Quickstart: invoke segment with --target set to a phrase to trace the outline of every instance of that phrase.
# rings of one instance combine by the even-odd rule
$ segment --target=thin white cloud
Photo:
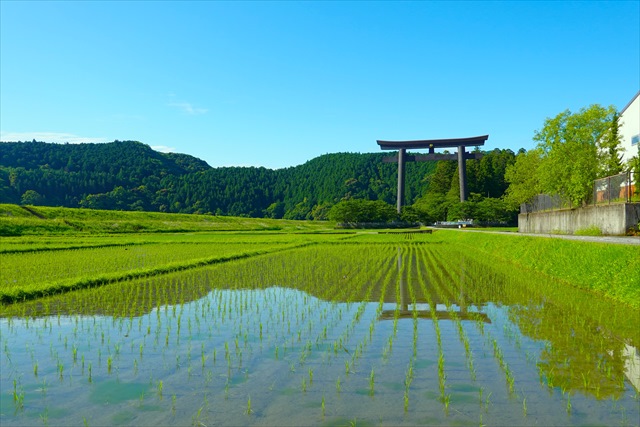
[[[176,148],[162,145],[157,145],[153,146],[150,146],[153,150],[164,153],[168,153],[175,152]]]
[[[191,103],[185,102],[174,102],[167,105],[178,108],[186,114],[191,115],[198,115],[205,114],[208,110],[204,108],[194,107]]]
[[[69,133],[51,132],[0,132],[0,141],[32,141],[30,140],[42,141],[52,143],[69,143],[73,144],[84,143],[102,143],[109,142],[108,138],[100,137],[84,137]]]

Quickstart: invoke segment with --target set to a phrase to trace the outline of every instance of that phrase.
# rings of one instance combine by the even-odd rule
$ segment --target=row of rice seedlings
[[[400,289],[399,282],[401,279],[401,272],[393,268],[388,268],[386,274],[383,279],[383,290],[382,290],[378,306],[377,314],[377,318],[379,318],[383,310],[386,293],[390,283],[391,283],[396,292],[395,291],[396,302],[393,315],[393,326],[392,333],[387,337],[385,346],[384,346],[382,354],[383,363],[389,362],[388,361],[393,349],[393,344],[397,336],[397,328],[400,310],[400,299],[399,295]],[[400,249],[398,249],[398,255],[400,258]]]
[[[515,378],[509,364],[505,361],[502,349],[499,346],[496,340],[494,338],[491,342],[493,350],[493,354],[505,376],[506,382],[507,387],[510,394],[515,394]],[[437,266],[439,263],[439,267],[446,271],[446,267],[440,262],[438,262],[439,258],[432,259]],[[451,281],[448,283],[455,283],[455,274],[448,273]],[[472,370],[472,375],[475,376],[475,374]],[[491,337],[488,334],[487,337]],[[471,369],[473,365],[469,368]]]
[[[85,276],[153,267],[192,259],[203,258],[203,254],[225,256],[244,252],[248,249],[266,249],[268,245],[227,244],[223,245],[202,243],[194,244],[155,244],[116,246],[23,254],[6,254],[0,255],[0,261],[3,267],[0,277],[0,286],[21,286],[33,283],[54,281],[81,276]]]
[[[378,289],[380,285],[377,283],[379,278],[379,262],[376,262],[378,268],[365,268],[361,270],[362,274],[359,274],[350,278],[349,283],[367,285],[364,289],[357,286],[347,286],[352,289],[348,296],[346,296],[347,306],[356,298],[360,301],[355,311],[351,311],[353,315],[340,336],[333,341],[333,356],[344,355],[351,356],[343,360],[345,363],[345,377],[348,377],[354,372],[355,366],[358,360],[362,355],[368,343],[372,339],[374,325],[377,321],[377,316],[370,321],[369,326],[369,334],[364,333],[358,334],[363,338],[354,346],[347,346],[351,335],[355,330],[357,325],[361,320],[370,298],[374,290]],[[375,370],[372,366],[369,376],[370,393],[374,393],[375,381]],[[335,381],[336,392],[340,393],[344,384],[342,377],[338,376]],[[326,410],[326,405],[323,395],[322,412],[324,414]],[[312,381],[313,372],[309,369],[309,385]],[[304,392],[306,379],[302,377],[302,387]],[[381,291],[380,301],[384,301],[384,291]],[[387,284],[383,284],[383,289]],[[377,312],[382,310],[380,307]],[[388,266],[382,269],[388,269]]]
[[[368,288],[365,293],[365,297],[359,306],[354,320],[359,321],[366,307],[371,304],[369,302],[372,292],[382,286],[380,291],[382,300],[384,299],[384,295],[388,282],[384,281],[380,284],[379,277],[388,277],[388,273],[392,268],[393,260],[389,259],[386,264],[379,271],[371,270],[367,279],[369,284]],[[368,327],[368,333],[363,331],[360,335],[362,338],[353,351],[350,360],[345,361],[345,375],[348,376],[351,371],[355,368],[358,361],[363,355],[368,345],[373,338],[373,332],[375,328],[375,324],[379,321],[378,317],[382,307],[379,303],[375,315],[371,317]],[[375,389],[375,370],[372,365],[369,377],[369,393],[373,396]]]
[[[431,283],[439,297],[444,303],[451,318],[455,323],[459,338],[465,349],[465,357],[467,362],[467,366],[471,375],[472,380],[476,381],[476,374],[473,361],[473,355],[470,346],[469,340],[466,333],[463,328],[462,323],[456,311],[453,307],[454,302],[450,301],[446,292],[444,292],[441,286],[447,284],[454,285],[456,282],[453,277],[449,276],[449,280],[433,280]],[[427,250],[422,252],[424,265],[427,266],[427,271],[435,270],[439,273],[440,278],[442,278],[442,269],[437,267],[437,263],[434,258],[433,252]]]
[[[328,348],[333,348],[333,358],[343,355],[349,356],[345,360],[345,376],[349,376],[353,371],[355,363],[363,353],[366,346],[371,337],[376,319],[373,319],[369,324],[369,335],[363,333],[358,336],[364,337],[355,347],[347,345],[351,335],[362,318],[364,311],[368,304],[368,300],[373,292],[378,286],[375,279],[379,276],[379,263],[376,263],[378,268],[363,268],[359,274],[342,277],[347,281],[338,288],[342,291],[348,291],[348,295],[342,292],[341,300],[346,302],[347,306],[347,312],[353,313],[351,319],[338,337],[333,340],[333,345]],[[310,367],[308,377],[302,376],[302,390],[305,391],[307,386],[312,384],[313,372]],[[336,392],[340,393],[344,384],[342,376],[338,376],[335,381]],[[348,308],[351,302],[357,300],[361,301],[354,311]],[[369,376],[370,384],[375,384],[375,371],[372,367],[374,374],[372,383]],[[326,402],[322,407],[323,414],[326,410]],[[348,283],[352,283],[357,286],[344,286]],[[368,284],[365,289],[361,287]],[[383,302],[384,295],[380,298]]]
[[[387,258],[386,264],[379,265],[378,269],[367,269],[368,275],[365,279],[369,285],[366,291],[362,302],[358,308],[357,318],[360,318],[372,299],[371,297],[373,292],[379,289],[380,295],[381,293],[380,301],[384,301],[384,295],[388,283],[385,279],[389,276],[389,272],[392,271],[393,259]],[[371,317],[368,329],[368,334],[363,334],[365,339],[356,347],[356,351],[354,355],[357,358],[358,353],[361,353],[372,338],[375,327],[378,321],[378,317],[382,310],[382,306],[379,302],[375,315]],[[359,347],[361,351],[357,351]]]
[[[8,285],[0,286],[0,300],[4,302],[13,302],[24,299],[29,299],[72,290],[94,286],[98,286],[117,281],[135,278],[152,276],[190,269],[197,267],[238,258],[253,256],[269,252],[274,252],[294,247],[296,245],[283,245],[279,247],[270,247],[266,245],[262,248],[255,246],[247,248],[234,248],[234,245],[229,245],[226,250],[212,256],[203,257],[201,250],[196,251],[192,249],[187,255],[176,250],[171,256],[153,260],[152,265],[143,267],[137,266],[126,266],[122,267],[120,261],[128,257],[124,256],[116,257],[110,262],[105,261],[96,262],[90,258],[82,256],[78,257],[84,260],[80,265],[93,265],[92,270],[72,271],[60,280],[51,280],[41,279],[38,275],[28,274],[23,275],[29,283],[17,283],[13,281]],[[160,245],[165,247],[160,252],[161,254],[172,253],[169,245]],[[100,260],[109,259],[109,256],[99,257]],[[170,261],[176,256],[179,261]],[[212,249],[211,253],[216,253]]]
[[[427,278],[425,274],[420,274],[418,277],[418,282],[422,291],[423,296],[429,305],[432,323],[435,331],[437,348],[438,366],[438,381],[440,397],[440,400],[446,413],[448,413],[450,401],[450,395],[446,391],[447,387],[446,383],[445,358],[443,350],[441,331],[437,314],[436,304],[435,304],[427,287]],[[432,284],[433,280],[428,283]]]
[[[408,262],[402,264],[406,269],[407,285],[409,295],[412,305],[412,323],[413,327],[412,342],[412,351],[405,377],[404,406],[405,413],[408,409],[409,401],[409,389],[414,377],[414,373],[413,369],[415,361],[417,357],[418,325],[418,307],[416,295],[413,284],[416,280],[416,258],[416,250],[414,247],[410,247],[407,254]]]
[[[351,302],[357,299],[361,300],[361,301],[351,321],[343,331],[343,333],[333,342],[333,349],[334,357],[343,352],[339,351],[341,349],[350,354],[350,353],[345,346],[354,330],[367,304],[367,301],[372,291],[374,282],[374,278],[377,274],[378,268],[374,269],[365,268],[361,270],[364,275],[352,277],[355,283],[362,283],[362,287],[368,282],[372,283],[365,292],[363,297],[361,289],[353,286],[345,286],[345,290],[351,287],[351,291],[346,299],[348,307]]]
[[[442,289],[440,285],[447,282],[443,275],[448,271],[443,270],[442,266],[436,264],[431,251],[427,249],[421,252],[421,260],[427,271],[431,279],[428,283],[445,305],[453,320],[457,322],[459,336],[463,332],[460,320],[455,313],[446,293]],[[444,410],[448,413],[451,400],[451,394],[446,392],[446,374],[444,369],[445,359],[442,342],[441,334],[436,312],[436,305],[431,298],[431,294],[427,288],[427,283],[422,280],[421,285],[423,292],[430,302],[432,318],[436,332],[436,340],[438,347],[438,384],[440,392],[440,400],[444,406]],[[467,351],[468,345],[465,348],[465,355],[467,358],[467,365],[471,374],[471,378],[475,379],[475,373],[473,369],[473,360],[469,351]]]
[[[110,375],[115,371],[117,372],[117,367],[116,363],[120,355],[122,345],[119,343],[113,343],[113,350],[110,348],[107,349],[107,361],[106,366],[107,374]],[[67,370],[57,354],[53,355],[53,358],[58,357],[57,364],[57,368],[60,375],[60,380],[66,374]],[[88,380],[91,384],[95,371],[94,366],[90,361],[88,364]],[[74,343],[71,349],[73,356],[73,362],[74,366],[78,359],[78,348]],[[101,344],[108,346],[111,338],[108,335],[105,343],[104,329],[101,334]],[[101,347],[97,349],[98,351],[98,367],[102,359],[101,354],[103,347]],[[84,375],[85,359],[84,353],[81,357],[83,373]],[[99,327],[104,324],[102,321],[96,325],[94,317],[94,332],[97,325]],[[34,375],[38,376],[38,364],[34,369]],[[67,337],[64,337],[65,349],[67,348]],[[121,331],[122,329],[123,319],[119,321]],[[129,323],[128,330],[129,332],[132,328]],[[138,361],[134,360],[134,366]],[[77,318],[76,316],[75,321],[77,326]],[[142,356],[142,346],[141,348],[141,358]],[[71,371],[69,375],[73,375]],[[90,333],[85,335],[90,336]],[[74,335],[76,333],[74,329]]]
[[[303,363],[306,355],[310,350],[310,346],[312,339],[308,339],[306,344],[301,350],[299,356],[299,362]],[[308,379],[303,376],[301,383],[303,392],[306,391],[307,385],[311,385],[313,376],[313,372],[310,368],[309,375]],[[358,290],[352,287],[352,291],[356,291],[350,293],[357,296]],[[349,289],[343,286],[339,289]],[[304,325],[300,329],[305,329]],[[323,333],[326,334],[326,328]],[[357,310],[356,315],[357,317],[358,312]],[[298,334],[299,338],[301,336]],[[315,338],[318,340],[318,337]]]

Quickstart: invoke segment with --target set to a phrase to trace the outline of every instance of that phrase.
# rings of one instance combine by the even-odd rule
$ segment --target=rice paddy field
[[[448,425],[461,426],[638,425],[640,418],[640,309],[599,292],[603,285],[583,273],[566,275],[544,265],[526,267],[495,251],[494,245],[509,249],[497,239],[514,239],[524,246],[524,237],[482,236],[461,237],[457,231],[438,231],[433,234],[403,233],[286,234],[277,232],[207,233],[147,235],[5,238],[0,246],[0,422],[1,426],[50,425],[280,425]],[[635,250],[587,246],[596,258],[620,250],[610,272],[593,273],[624,284],[628,296],[636,292]],[[556,260],[570,260],[578,245],[544,242],[557,248]]]

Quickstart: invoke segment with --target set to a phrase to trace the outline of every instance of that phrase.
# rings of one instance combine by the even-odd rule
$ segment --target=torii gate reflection
[[[429,319],[433,318],[432,310],[435,311],[435,317],[439,320],[453,320],[450,312],[446,309],[442,310],[438,310],[435,298],[431,298],[435,305],[428,310],[418,310],[411,302],[408,292],[405,273],[407,272],[403,268],[402,248],[398,247],[397,262],[397,267],[400,292],[400,301],[397,301],[397,309],[392,310],[383,310],[379,317],[380,320],[394,320],[396,315],[396,310],[399,312],[398,318],[412,318],[415,316],[419,318]],[[460,280],[461,286],[458,301],[452,301],[452,304],[456,302],[461,309],[455,313],[459,320],[476,320],[479,318],[486,323],[492,323],[486,313],[474,312],[471,316],[468,310],[464,292],[465,276],[465,262],[463,257],[461,260]]]

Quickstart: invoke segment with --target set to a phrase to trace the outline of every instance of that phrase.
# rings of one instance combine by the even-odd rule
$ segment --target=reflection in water
[[[106,286],[0,308],[0,330],[6,355],[2,359],[2,425],[25,424],[45,412],[43,381],[50,390],[46,395],[47,402],[68,397],[69,388],[77,391],[70,408],[92,404],[83,400],[94,383],[125,384],[142,394],[158,396],[156,424],[183,423],[208,402],[212,424],[222,412],[227,417],[217,423],[273,424],[292,421],[281,417],[295,412],[296,421],[321,424],[320,402],[327,400],[327,422],[340,423],[339,414],[354,414],[374,423],[543,425],[548,424],[624,424],[604,399],[614,399],[634,421],[639,411],[630,390],[638,389],[640,372],[640,333],[628,319],[636,314],[539,275],[512,271],[512,267],[471,256],[449,246],[411,243],[399,247],[377,245],[364,252],[361,245],[321,245],[160,277]],[[446,372],[452,409],[448,414],[440,409],[444,402],[432,393],[438,389],[436,365]],[[465,350],[456,338],[464,333],[478,373],[477,378],[465,371]],[[123,402],[108,403],[122,411],[112,422],[129,419],[133,398]],[[184,412],[171,415],[170,393],[187,400]],[[434,320],[442,334],[443,361],[435,353]],[[263,398],[264,408],[254,407],[253,419],[246,416],[247,396],[257,406]],[[17,405],[21,386],[27,398],[23,415]],[[420,402],[405,413],[401,402],[405,398]],[[557,402],[566,402],[569,395],[574,409],[570,411]],[[415,318],[397,325],[382,320]],[[10,395],[16,378],[16,401]],[[94,370],[92,380],[88,380],[90,362]],[[516,384],[510,388],[505,385],[505,377]],[[135,413],[149,409],[141,403]],[[529,404],[523,415],[523,398]],[[487,401],[489,392],[495,408]]]
[[[416,302],[417,306],[413,307],[409,294],[407,282],[409,271],[404,267],[403,258],[403,248],[397,247],[397,272],[399,292],[400,299],[395,310],[382,310],[380,317],[381,320],[392,320],[396,318],[414,318],[432,319],[433,317],[431,310],[435,310],[435,318],[442,320],[452,320],[452,313],[440,302],[440,295],[435,292],[431,289],[429,296],[421,299],[416,296]],[[467,303],[465,299],[464,288],[464,257],[461,257],[461,264],[460,283],[458,299],[451,303],[457,305],[454,316],[461,320],[476,320],[480,319],[486,323],[492,323],[486,313],[478,312],[469,315]],[[434,304],[436,307],[430,307],[429,310],[420,310],[420,307],[429,305],[428,300],[439,302]],[[411,286],[420,287],[416,283],[412,283]]]

